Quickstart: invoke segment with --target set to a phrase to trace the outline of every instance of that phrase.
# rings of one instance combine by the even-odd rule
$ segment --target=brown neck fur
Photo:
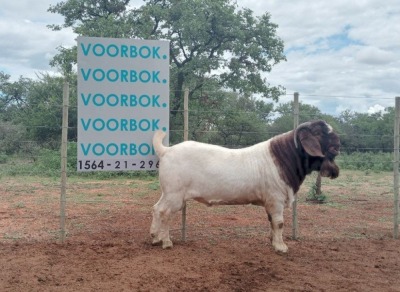
[[[270,142],[270,149],[275,162],[279,169],[281,178],[293,189],[294,193],[298,191],[307,174],[310,174],[313,170],[317,170],[321,167],[322,160],[321,158],[311,157],[304,151],[300,145],[298,149],[295,147],[294,140],[294,131],[292,131],[282,135],[272,138]]]

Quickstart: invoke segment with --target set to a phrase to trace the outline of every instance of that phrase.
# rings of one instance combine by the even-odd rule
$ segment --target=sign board
[[[84,37],[78,37],[78,160],[77,167],[78,171],[96,171],[155,170],[158,166],[158,158],[152,146],[152,138],[155,130],[169,131],[169,41],[162,41]],[[164,142],[168,146],[168,134]]]

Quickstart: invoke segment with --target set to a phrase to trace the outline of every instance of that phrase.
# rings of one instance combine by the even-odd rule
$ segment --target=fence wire
[[[393,164],[393,148],[386,144],[379,147],[342,147],[343,155],[337,158],[338,165],[345,165],[339,178],[333,181],[323,179],[323,193],[326,199],[324,204],[317,204],[309,199],[316,177],[312,175],[308,177],[299,192],[299,213],[300,237],[363,238],[378,238],[391,237],[393,210],[393,173],[389,172]],[[68,180],[66,202],[66,240],[87,241],[107,240],[150,241],[149,234],[152,207],[158,200],[160,193],[156,173],[132,173],[78,174],[74,173]],[[17,139],[21,136],[0,136],[0,146],[12,140],[13,146],[21,150],[11,155],[0,151],[0,242],[21,241],[56,241],[60,239],[60,194],[59,169],[60,157],[43,148],[50,145],[53,150],[61,147],[57,141],[44,145],[33,140]],[[269,229],[264,209],[252,206],[224,206],[208,208],[197,203],[188,203],[187,227],[188,240],[201,240],[218,241],[244,237],[267,238]],[[394,137],[389,134],[362,133],[353,135],[341,134],[341,138],[380,139],[384,138],[392,142]],[[254,130],[241,130],[239,134],[272,137],[282,132],[264,129],[260,131]],[[176,214],[171,221],[172,236],[179,241],[181,229],[180,215]],[[189,118],[195,119],[198,114],[224,115],[220,110],[189,110]],[[61,125],[55,123],[51,126],[43,125],[31,125],[24,130],[40,129],[61,131]],[[233,148],[242,148],[252,144],[226,140],[221,146]],[[192,129],[188,131],[196,130],[198,134],[218,135],[221,131],[217,129]],[[287,238],[291,228],[290,210],[285,211]],[[183,136],[183,124],[178,123],[173,131],[178,136]],[[252,111],[239,109],[232,114],[253,115]],[[363,153],[370,152],[380,153],[375,159]],[[69,153],[71,167],[76,159],[73,153]],[[0,128],[9,126],[4,122],[0,122]],[[356,151],[360,156],[345,154]],[[69,129],[76,131],[76,126]],[[239,133],[232,131],[232,136]],[[334,218],[341,218],[337,223]],[[318,216],[312,219],[309,215]],[[300,117],[308,117],[300,113]],[[348,220],[343,225],[343,219]],[[71,146],[76,142],[70,141]]]

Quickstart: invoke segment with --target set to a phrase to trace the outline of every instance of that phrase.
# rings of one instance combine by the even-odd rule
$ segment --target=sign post
[[[77,165],[78,171],[113,171],[136,170],[155,170],[158,166],[158,159],[152,145],[152,138],[155,131],[160,130],[169,133],[169,41],[163,41],[83,37],[78,37],[78,161]],[[168,134],[166,140],[168,146]]]

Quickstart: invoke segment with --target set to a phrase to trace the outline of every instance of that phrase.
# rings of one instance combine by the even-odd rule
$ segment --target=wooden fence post
[[[187,87],[184,92],[184,141],[187,141],[188,139],[188,130],[189,132],[188,126],[189,128],[188,121],[188,104],[189,90]],[[185,201],[182,210],[182,240],[185,241],[186,241],[186,203]]]
[[[399,226],[399,157],[400,155],[399,150],[400,138],[399,134],[400,128],[400,97],[395,97],[395,104],[394,139],[394,159],[393,163],[394,181],[394,211],[393,224],[394,222],[393,237],[398,240]]]
[[[63,87],[63,108],[62,131],[61,156],[61,184],[60,207],[60,237],[62,244],[65,240],[66,235],[65,226],[66,217],[65,212],[66,205],[67,173],[67,153],[68,131],[68,120],[69,98],[69,82],[65,79]]]
[[[299,239],[298,238],[298,229],[297,210],[297,197],[296,195],[292,206],[292,238],[295,240]],[[298,128],[299,122],[299,94],[300,93],[296,92],[294,94],[293,113],[294,125],[294,129]]]

